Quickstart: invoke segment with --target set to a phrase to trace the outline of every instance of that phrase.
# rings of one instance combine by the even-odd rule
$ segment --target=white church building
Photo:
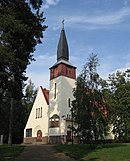
[[[74,98],[73,95],[73,90],[76,84],[76,67],[72,65],[69,61],[69,52],[68,45],[64,28],[64,22],[63,25],[60,35],[60,37],[57,50],[57,62],[51,67],[50,68],[50,86],[49,90],[46,89],[41,86],[40,87],[35,100],[31,111],[25,128],[24,131],[24,143],[32,143],[34,144],[39,143],[43,144],[52,143],[65,143],[72,142],[72,141],[76,142],[78,141],[75,135],[74,137],[71,128],[73,126],[73,122],[70,109],[71,109],[71,103]],[[113,139],[114,135],[110,132],[106,139]]]
[[[57,51],[57,62],[51,67],[50,68],[50,86],[49,90],[46,89],[41,86],[40,87],[35,100],[24,131],[24,143],[40,143],[44,144],[49,143],[66,143],[72,141],[72,132],[70,128],[72,124],[71,111],[70,113],[71,102],[74,98],[73,97],[73,88],[75,87],[76,77],[76,67],[72,65],[69,61],[69,52],[68,45],[64,28],[64,23],[61,31]]]

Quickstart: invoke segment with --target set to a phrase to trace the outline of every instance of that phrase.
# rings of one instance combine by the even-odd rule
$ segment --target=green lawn
[[[95,146],[91,145],[91,146],[86,144],[74,145],[60,145],[56,146],[56,150],[59,152],[62,152],[71,157],[75,158],[76,160],[89,161],[130,161],[130,144],[126,144],[112,143],[111,144],[107,144]]]
[[[25,146],[15,145],[11,146],[5,145],[0,145],[0,161],[13,161],[13,159],[17,156],[23,151],[24,147]]]

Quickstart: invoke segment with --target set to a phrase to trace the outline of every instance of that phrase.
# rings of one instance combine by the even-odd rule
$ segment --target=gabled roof
[[[40,87],[42,91],[44,96],[47,103],[48,106],[49,104],[49,89],[48,91],[45,87],[44,90],[42,86],[40,86]]]

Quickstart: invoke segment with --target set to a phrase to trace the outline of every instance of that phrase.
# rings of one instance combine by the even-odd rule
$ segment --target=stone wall
[[[24,138],[23,143],[26,144],[48,144],[48,136],[44,136],[46,137],[42,137],[42,141],[37,141],[37,138],[35,137],[28,137]]]

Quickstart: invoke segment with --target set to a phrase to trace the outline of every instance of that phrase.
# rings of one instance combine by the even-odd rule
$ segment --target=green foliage
[[[33,59],[34,61],[32,53],[35,51],[35,46],[39,43],[41,43],[41,38],[43,38],[43,32],[46,28],[46,26],[42,25],[45,19],[44,17],[43,19],[43,13],[40,13],[39,10],[42,3],[42,1],[36,0],[38,1],[33,1],[33,0],[27,3],[25,0],[9,0],[7,1],[1,1],[0,8],[0,41],[1,44],[0,49],[0,62],[1,66],[0,70],[1,84],[3,90],[13,91],[14,94],[13,94],[16,99],[21,99],[22,97],[22,92],[23,82],[27,79],[24,74],[26,71],[27,66]],[[31,11],[31,4],[35,8],[32,10],[37,12],[36,13]],[[15,78],[13,82],[12,75]],[[15,87],[12,86],[14,81],[14,86]]]
[[[97,56],[92,54],[89,59],[81,73],[79,77],[77,78],[76,87],[74,90],[74,95],[75,99],[72,104],[72,106],[73,106],[71,110],[73,113],[73,117],[76,124],[78,125],[76,129],[75,128],[75,133],[77,133],[83,141],[84,142],[93,140],[104,139],[105,135],[107,134],[108,124],[107,125],[106,108],[105,103],[103,98],[102,93],[98,88],[100,84],[100,79],[98,74],[97,73],[96,68],[98,64],[98,61]]]
[[[48,27],[43,24],[45,20],[43,16],[43,12],[40,12],[40,8],[42,4],[42,0],[11,0],[5,1],[7,0],[2,0],[0,3],[0,103],[0,116],[1,114],[0,121],[1,122],[0,129],[0,134],[4,134],[4,136],[7,136],[7,130],[9,126],[9,121],[14,123],[13,127],[16,131],[20,131],[16,127],[21,126],[23,122],[19,122],[19,126],[15,116],[13,121],[11,114],[9,120],[9,115],[13,109],[14,115],[19,116],[20,120],[25,117],[24,112],[25,108],[22,108],[21,100],[23,96],[23,92],[24,82],[28,79],[25,75],[27,67],[34,59],[33,57],[33,53],[37,44],[42,43],[41,39],[43,38],[43,32]],[[13,98],[14,102],[12,106],[11,105],[11,100]],[[10,107],[14,107],[11,111]],[[16,133],[21,136],[21,133]]]
[[[109,88],[111,93],[110,98],[111,101],[109,103],[111,107],[111,122],[113,126],[113,132],[115,135],[115,139],[121,140],[125,141],[129,139],[130,135],[130,71],[128,70],[124,72],[121,72],[117,71],[116,73],[109,75]]]
[[[37,87],[35,90],[35,87],[31,80],[30,79],[25,89],[25,93],[23,99],[22,100],[22,104],[25,110],[25,115],[24,113],[25,117],[25,122],[24,120],[25,124],[28,118],[33,105],[35,99],[38,91]]]

